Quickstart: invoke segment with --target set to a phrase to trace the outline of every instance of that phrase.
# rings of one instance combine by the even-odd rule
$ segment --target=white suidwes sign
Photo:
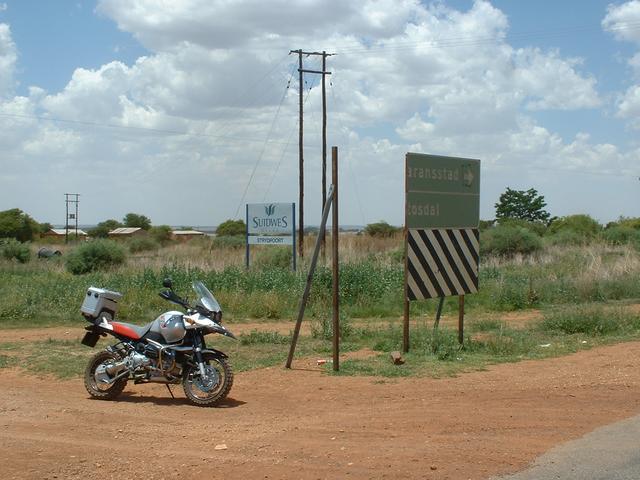
[[[292,245],[292,266],[295,271],[295,261],[296,257],[295,246],[295,203],[262,203],[260,204],[246,204],[246,211],[247,238],[246,257],[246,265],[249,267],[250,245]]]
[[[294,213],[294,203],[268,203],[266,204],[247,204],[247,223],[248,235],[292,235],[294,227],[293,217]]]

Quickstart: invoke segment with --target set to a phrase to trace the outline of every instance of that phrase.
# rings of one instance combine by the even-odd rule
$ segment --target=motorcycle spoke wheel
[[[84,384],[87,391],[91,396],[98,399],[109,400],[116,398],[124,389],[127,383],[127,377],[120,378],[111,384],[104,383],[97,380],[96,376],[101,377],[100,371],[106,366],[114,363],[120,360],[117,355],[107,351],[101,351],[92,357],[85,370],[84,380]],[[102,376],[109,378],[108,374],[105,372]],[[98,370],[98,375],[95,374]]]
[[[206,376],[203,378],[198,366],[188,366],[185,370],[183,378],[183,387],[186,397],[193,403],[199,406],[214,406],[220,403],[228,395],[233,383],[233,373],[230,365],[226,360],[216,358],[205,361],[205,370]]]

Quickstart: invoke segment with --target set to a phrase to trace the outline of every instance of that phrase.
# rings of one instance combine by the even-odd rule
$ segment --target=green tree
[[[227,236],[242,235],[246,234],[246,223],[242,220],[233,220],[229,219],[221,223],[216,230],[217,236]]]
[[[393,236],[396,232],[400,231],[400,227],[395,227],[391,225],[384,221],[373,223],[367,225],[364,230],[367,235],[374,237],[388,237]]]
[[[16,208],[0,212],[0,238],[13,238],[21,242],[30,241],[32,240],[35,234],[39,232],[39,224],[27,214]]]
[[[125,227],[136,227],[141,228],[144,230],[149,230],[151,227],[151,220],[147,217],[143,215],[134,213],[129,213],[124,216],[123,223]]]
[[[93,237],[98,238],[107,238],[109,232],[117,228],[123,227],[122,225],[118,220],[110,219],[99,223],[98,222],[97,226],[89,230],[88,234]]]
[[[542,195],[539,195],[535,189],[531,188],[525,191],[514,190],[507,188],[505,192],[499,197],[499,201],[495,204],[496,212],[496,218],[500,221],[504,219],[519,219],[534,222],[538,221],[547,223],[551,215],[543,208],[547,205]]]

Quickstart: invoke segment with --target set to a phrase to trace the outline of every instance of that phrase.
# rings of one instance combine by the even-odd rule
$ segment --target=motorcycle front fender
[[[201,351],[202,354],[204,359],[206,360],[210,358],[219,359],[224,359],[224,360],[228,359],[228,357],[224,352],[214,349],[206,349]]]

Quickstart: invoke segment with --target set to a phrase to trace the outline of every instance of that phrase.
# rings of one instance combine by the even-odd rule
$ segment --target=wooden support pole
[[[338,147],[332,146],[332,178],[333,190],[332,221],[332,267],[333,273],[332,277],[333,291],[333,371],[339,371],[339,347],[340,337],[339,306],[339,257],[338,253],[339,235],[338,195]]]
[[[458,333],[458,342],[462,345],[464,341],[464,315],[465,299],[464,295],[459,295],[459,302]]]
[[[288,358],[286,364],[286,368],[291,368],[291,366],[302,322],[312,283],[320,248],[320,235],[319,235],[317,239],[308,274],[305,289],[300,303],[298,316],[294,330]],[[322,218],[320,226],[320,233],[321,233],[325,230],[329,212],[333,198],[333,186],[330,186],[327,200],[324,206]]]

